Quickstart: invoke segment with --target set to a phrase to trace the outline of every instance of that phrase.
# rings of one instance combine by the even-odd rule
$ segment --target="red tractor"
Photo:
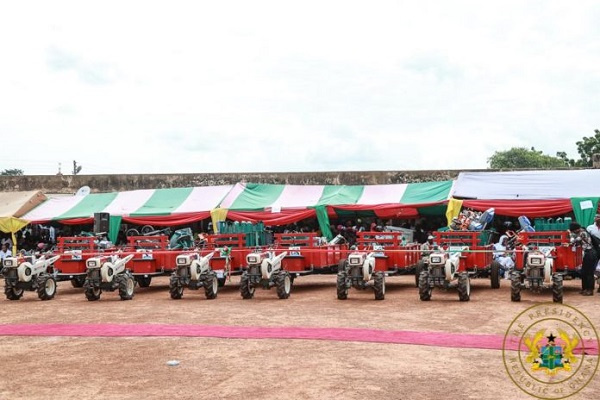
[[[511,301],[517,302],[521,300],[521,289],[527,289],[535,293],[539,293],[546,289],[551,289],[553,302],[562,303],[563,299],[563,276],[578,276],[582,263],[582,251],[580,247],[570,243],[568,231],[547,231],[543,232],[520,232],[517,237],[515,268],[511,275]]]

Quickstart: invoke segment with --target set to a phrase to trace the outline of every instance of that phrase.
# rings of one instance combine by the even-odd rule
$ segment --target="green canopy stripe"
[[[573,211],[576,221],[584,228],[585,228],[594,223],[595,216],[598,209],[599,197],[575,197],[571,199]]]
[[[333,235],[330,228],[330,223],[328,215],[326,206],[316,206],[315,209],[318,222],[323,236],[329,240],[333,239]]]
[[[169,215],[181,205],[189,196],[193,189],[192,187],[188,188],[157,189],[144,205],[138,209],[133,213],[129,214],[132,216],[159,215]]]
[[[400,201],[401,204],[417,204],[437,202],[448,200],[448,196],[452,186],[452,181],[444,181],[442,182],[412,183],[408,185]]]
[[[363,192],[364,186],[330,186],[324,186],[323,194],[316,205],[349,205],[356,204]]]
[[[105,208],[117,197],[118,193],[114,192],[115,193],[105,193],[89,194],[81,201],[71,209],[53,219],[55,220],[59,220],[75,218],[86,218],[93,217],[94,213],[100,212]]]
[[[247,184],[244,190],[235,200],[229,208],[232,210],[246,210],[250,211],[255,210],[263,210],[266,206],[274,203],[279,198],[286,185],[251,184]]]
[[[109,240],[113,243],[116,243],[122,220],[122,216],[110,216],[109,219],[109,229],[108,236]]]

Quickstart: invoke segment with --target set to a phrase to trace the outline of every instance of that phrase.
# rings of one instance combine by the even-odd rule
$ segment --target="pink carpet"
[[[236,339],[294,339],[368,342],[419,345],[454,348],[467,348],[501,350],[504,338],[502,335],[468,334],[433,332],[399,331],[350,328],[292,327],[266,327],[166,324],[0,324],[0,336],[62,336],[85,337],[206,337]],[[586,353],[590,355],[598,355],[598,343],[586,343]],[[518,340],[510,340],[507,344],[507,350],[518,350]]]

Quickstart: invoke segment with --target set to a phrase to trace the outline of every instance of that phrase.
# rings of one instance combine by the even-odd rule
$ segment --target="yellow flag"
[[[221,221],[225,221],[226,219],[227,214],[228,210],[223,208],[216,208],[210,211],[214,233],[219,233],[218,230],[218,222]]]
[[[459,214],[462,207],[463,201],[464,200],[459,200],[452,198],[451,198],[448,203],[446,214],[447,219],[448,223],[448,226],[450,226],[452,219],[458,217]]]

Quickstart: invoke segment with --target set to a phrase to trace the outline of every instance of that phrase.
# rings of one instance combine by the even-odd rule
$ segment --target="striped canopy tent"
[[[262,221],[267,225],[278,225],[292,223],[306,218],[317,217],[324,231],[327,216],[352,214],[357,215],[369,214],[383,218],[409,218],[418,216],[422,212],[431,211],[432,207],[442,205],[447,201],[452,185],[452,181],[383,185],[362,185],[358,186],[332,185],[280,185],[237,183],[219,205],[225,212],[228,219],[242,221]],[[446,207],[440,207],[436,212],[443,216]]]
[[[201,220],[210,217],[210,211],[218,205],[228,192],[232,189],[233,185],[213,186],[164,189],[141,190],[107,193],[95,193],[84,196],[75,196],[56,198],[51,198],[36,208],[24,215],[23,218],[35,223],[43,223],[51,221],[57,221],[67,224],[79,224],[92,223],[94,214],[102,212],[108,213],[113,217],[120,217],[124,222],[139,224],[151,224],[160,226],[181,225]]]
[[[28,224],[28,220],[22,217],[23,215],[46,200],[47,198],[41,191],[27,191],[23,192],[0,192],[0,231],[12,234],[13,247],[12,251],[16,253],[16,239],[14,233]]]

